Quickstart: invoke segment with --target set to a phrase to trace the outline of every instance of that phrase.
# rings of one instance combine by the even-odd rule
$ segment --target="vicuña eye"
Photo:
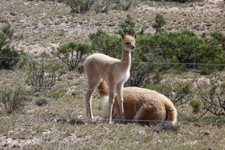
[[[127,45],[129,45],[128,41],[126,44]]]

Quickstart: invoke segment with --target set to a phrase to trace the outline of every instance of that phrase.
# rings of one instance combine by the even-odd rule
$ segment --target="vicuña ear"
[[[124,39],[126,35],[123,31],[121,37],[122,35],[122,39]]]
[[[135,32],[132,36],[135,38],[136,38],[136,34]]]

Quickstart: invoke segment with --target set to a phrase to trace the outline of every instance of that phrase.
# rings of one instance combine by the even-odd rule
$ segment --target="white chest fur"
[[[109,97],[110,96],[106,95],[102,97],[102,119],[107,119],[109,116],[109,110],[108,112],[109,106]]]
[[[129,68],[125,73],[121,74],[120,79],[119,78],[118,82],[126,82],[130,76],[130,66]]]

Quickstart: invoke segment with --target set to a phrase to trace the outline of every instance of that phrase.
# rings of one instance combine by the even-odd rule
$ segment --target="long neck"
[[[106,82],[107,81],[102,80],[102,81],[97,88],[98,88],[98,92],[99,92],[101,98],[104,96],[108,95],[108,88]]]
[[[125,68],[126,67],[130,67],[131,59],[131,52],[125,50],[123,46],[122,49],[122,57],[121,61],[123,62]]]

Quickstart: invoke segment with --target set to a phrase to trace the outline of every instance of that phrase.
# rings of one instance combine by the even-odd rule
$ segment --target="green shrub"
[[[203,33],[201,37],[195,45],[196,45],[196,62],[199,63],[205,64],[207,65],[203,65],[199,66],[198,68],[201,70],[202,74],[207,74],[211,73],[216,69],[221,71],[224,67],[225,61],[224,57],[225,55],[224,51],[225,47],[225,35],[224,35],[220,32],[214,31],[216,32],[212,32],[209,34]],[[222,64],[221,66],[217,64],[221,64]],[[213,65],[212,64],[216,64],[217,65]],[[206,64],[211,64],[211,65],[209,65]]]
[[[166,22],[162,14],[158,13],[156,13],[155,19],[155,23],[151,26],[156,29],[156,33],[160,32],[158,33],[160,33],[165,30],[162,29],[162,28],[165,24]]]
[[[122,42],[121,38],[119,38],[115,36],[110,36],[104,31],[101,30],[103,29],[98,29],[96,33],[93,33],[89,34],[89,39],[90,37],[92,47],[91,49],[95,52],[97,52],[107,54],[112,57],[119,58],[121,58],[122,48]]]
[[[25,102],[24,104],[25,98],[24,93],[21,89],[21,87],[16,87],[15,89],[11,89],[7,88],[6,89],[1,91],[1,97],[0,95],[1,102],[3,105],[6,112],[6,113],[10,114],[15,111],[20,110],[22,110],[24,108]]]
[[[223,65],[219,66],[209,65],[206,64],[224,64],[225,62],[223,49],[224,41],[224,36],[217,32],[204,37],[198,37],[194,32],[187,30],[183,30],[180,32],[172,32],[160,34],[153,35],[148,33],[141,37],[137,39],[138,51],[148,60],[151,62],[155,61],[159,63],[178,63],[173,66],[176,68],[182,67],[184,72],[186,68],[192,68],[199,69],[202,74],[208,74],[212,72],[216,68],[221,70],[225,67]]]
[[[127,16],[127,20],[126,18],[125,20],[120,22],[119,24],[119,28],[120,28],[116,33],[120,35],[123,33],[121,32],[123,32],[128,35],[133,35],[135,32],[135,21],[134,23],[133,19],[129,13]]]
[[[220,85],[222,89],[225,89],[225,82],[222,82],[224,83],[220,83],[222,84]]]
[[[191,102],[190,100],[190,105],[191,105],[193,109],[193,113],[198,113],[200,111],[201,103],[199,100],[192,100]]]
[[[6,24],[8,25],[4,27],[2,27],[0,34],[0,68],[10,69],[14,66],[19,62],[20,53],[15,50],[13,45],[12,44],[15,39],[14,34],[14,30],[12,29],[11,28],[10,24]]]
[[[69,70],[72,70],[76,68],[77,66],[83,59],[84,54],[86,54],[90,52],[92,52],[91,47],[89,44],[83,44],[81,43],[77,44],[73,42],[69,42],[69,43],[61,45],[57,48],[57,51],[52,51],[51,54],[55,55],[57,57],[69,67]]]

